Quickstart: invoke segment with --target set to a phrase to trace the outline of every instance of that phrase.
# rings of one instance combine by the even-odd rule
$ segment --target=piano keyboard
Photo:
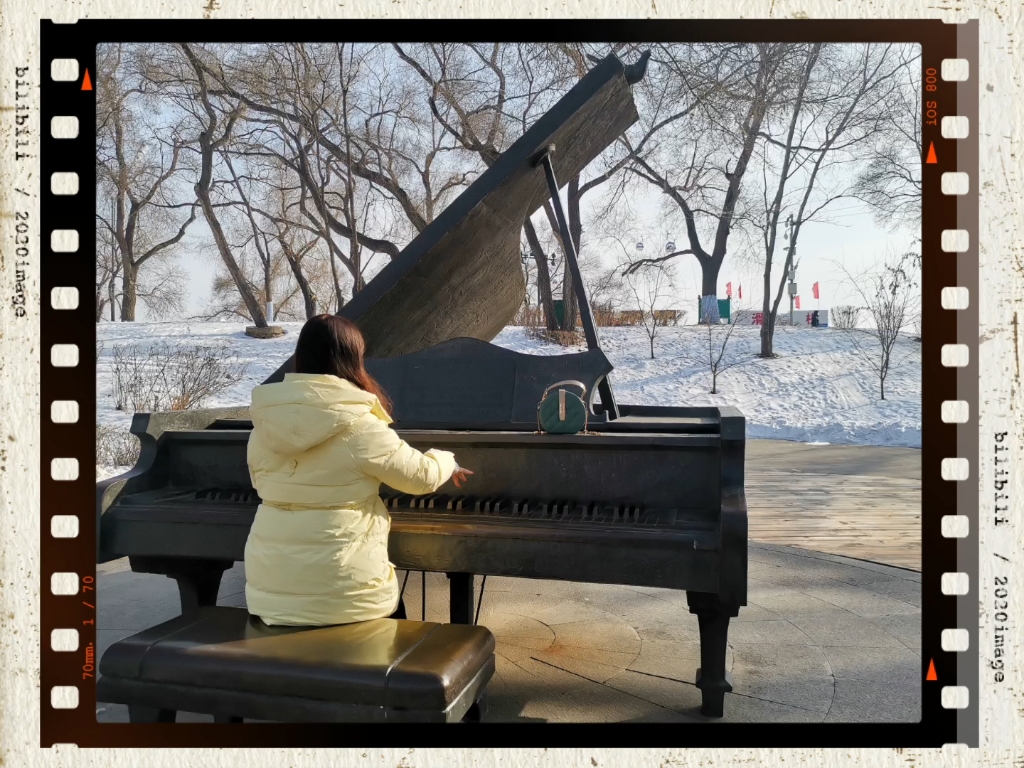
[[[652,510],[629,504],[616,505],[599,502],[549,501],[536,501],[495,497],[451,496],[439,495],[417,496],[384,493],[380,496],[391,514],[400,514],[423,512],[448,517],[479,516],[517,520],[593,523],[663,527],[672,527],[676,521],[675,510]]]
[[[438,495],[414,496],[388,491],[381,492],[382,501],[393,516],[412,520],[415,515],[452,521],[517,521],[553,525],[565,524],[625,526],[662,529],[713,530],[714,526],[694,520],[685,510],[649,508],[634,504],[612,504],[596,501],[581,502],[570,500],[541,501],[518,498]],[[163,488],[124,497],[116,503],[122,507],[154,506],[161,508],[186,507],[198,510],[253,508],[261,502],[254,490]]]

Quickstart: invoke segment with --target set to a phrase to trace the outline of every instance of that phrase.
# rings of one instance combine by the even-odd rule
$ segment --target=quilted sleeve
[[[432,493],[449,480],[457,466],[452,452],[433,449],[421,453],[401,439],[396,432],[376,417],[372,423],[349,442],[355,464],[359,470],[400,492],[415,495]]]

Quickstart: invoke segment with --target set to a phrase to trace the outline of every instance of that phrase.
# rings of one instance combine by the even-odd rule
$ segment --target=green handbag
[[[586,387],[582,382],[569,380],[556,383],[546,389],[538,406],[538,431],[554,434],[575,434],[586,430],[588,418],[587,407],[583,399],[586,395]],[[565,391],[564,385],[579,387],[581,391],[581,396]],[[558,387],[557,392],[551,392]]]

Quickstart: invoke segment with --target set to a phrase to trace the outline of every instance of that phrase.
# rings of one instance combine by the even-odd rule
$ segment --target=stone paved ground
[[[735,691],[727,696],[723,721],[918,721],[922,664],[920,656],[920,576],[915,572],[785,547],[750,545],[749,602],[730,626],[728,663]],[[497,673],[490,686],[490,721],[544,720],[550,722],[674,721],[705,720],[699,713],[700,698],[694,682],[699,656],[697,621],[686,609],[685,593],[672,590],[491,577],[486,583],[479,621],[497,637]],[[99,653],[116,640],[174,616],[178,608],[175,584],[165,577],[132,573],[122,560],[102,566],[98,579]],[[447,582],[442,574],[427,574],[426,620],[444,621],[447,615]],[[219,603],[244,606],[244,572],[240,564],[224,576]],[[421,618],[421,575],[413,573],[404,597],[411,619]],[[99,721],[126,721],[125,707],[99,705]],[[183,715],[182,720],[208,720],[204,717]]]
[[[566,722],[681,721],[726,722],[918,721],[923,667],[920,653],[921,581],[918,571],[789,546],[754,541],[750,542],[748,604],[730,625],[728,664],[735,690],[726,696],[724,719],[710,720],[699,715],[700,697],[694,682],[699,656],[697,620],[687,611],[685,593],[672,590],[491,577],[486,582],[479,622],[490,628],[497,638],[497,672],[491,683],[489,720]],[[808,452],[799,445],[750,440],[748,452],[748,489],[752,472],[795,472],[818,476],[841,496],[840,475],[906,480],[920,477],[919,452],[889,448],[881,458],[858,446]],[[169,578],[130,572],[126,560],[101,565],[98,572],[98,652],[118,639],[173,617],[178,611],[177,588]],[[835,539],[816,539],[816,546],[840,551],[874,532],[869,518],[837,518]],[[447,617],[447,583],[443,574],[426,575],[426,620],[443,622]],[[224,576],[219,603],[244,606],[244,572],[240,563]],[[893,507],[892,517],[903,520],[903,550],[920,552],[919,532],[904,521],[920,510]],[[421,574],[412,573],[404,593],[410,619],[421,618]],[[125,707],[100,704],[97,713],[99,721],[127,721]],[[804,477],[805,497],[812,500],[822,489]],[[786,534],[784,521],[760,538]],[[181,721],[209,721],[208,717],[181,713]],[[752,540],[757,514],[752,507]]]

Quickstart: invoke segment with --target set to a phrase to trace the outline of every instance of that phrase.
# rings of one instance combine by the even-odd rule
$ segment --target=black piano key
[[[492,505],[492,513],[499,514],[504,509],[506,505],[500,499],[496,499]]]

